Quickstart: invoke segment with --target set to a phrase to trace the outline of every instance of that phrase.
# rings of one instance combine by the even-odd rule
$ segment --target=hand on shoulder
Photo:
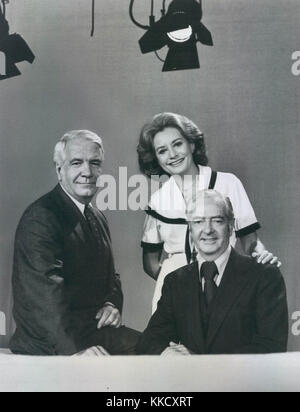
[[[258,240],[255,247],[254,247],[252,255],[253,258],[256,259],[257,263],[265,265],[268,264],[275,266],[279,269],[282,265],[282,263],[277,256],[267,250],[266,249],[264,245]]]

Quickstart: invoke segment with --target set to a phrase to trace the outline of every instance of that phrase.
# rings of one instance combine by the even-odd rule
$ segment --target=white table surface
[[[0,355],[0,391],[25,391],[43,392],[47,391],[90,392],[190,392],[215,391],[269,391],[273,392],[300,391],[300,353],[294,353],[274,355],[236,356],[197,356],[178,358],[140,357],[69,358],[38,358],[9,355],[5,353]]]

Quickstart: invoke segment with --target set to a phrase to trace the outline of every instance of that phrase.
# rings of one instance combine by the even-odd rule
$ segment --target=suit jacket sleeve
[[[141,355],[143,354],[147,355],[159,355],[170,345],[168,344],[172,341],[179,344],[179,340],[176,328],[175,316],[173,304],[172,291],[172,283],[173,277],[169,275],[166,279],[164,285],[161,299],[158,305],[158,309],[152,317],[147,328],[140,338],[140,341],[137,347],[137,353]]]
[[[15,304],[14,309],[14,314],[17,326],[24,330],[27,337],[31,336],[39,341],[44,342],[49,349],[49,355],[71,355],[77,351],[72,336],[68,335],[67,331],[68,313],[64,297],[64,280],[62,275],[63,265],[62,257],[63,249],[63,238],[60,227],[55,216],[49,211],[42,208],[36,208],[27,213],[21,221],[16,236],[14,262],[13,284]]]
[[[115,273],[111,276],[110,281],[110,288],[109,295],[108,293],[106,300],[105,298],[105,303],[111,303],[118,309],[120,313],[122,313],[123,307],[123,295],[121,285],[120,275],[116,273]]]
[[[257,291],[256,314],[256,318],[257,332],[251,344],[238,349],[237,353],[275,353],[286,352],[287,348],[288,334],[288,313],[286,289],[284,280],[279,270],[273,267],[269,266],[264,269],[259,282]]]
[[[110,249],[112,262],[111,267],[109,279],[109,289],[107,295],[105,299],[105,303],[107,302],[112,303],[122,314],[123,304],[123,297],[122,286],[120,276],[115,270],[113,255],[110,232],[107,220],[105,216],[99,210],[99,216],[101,224],[103,225],[109,241],[109,245]]]

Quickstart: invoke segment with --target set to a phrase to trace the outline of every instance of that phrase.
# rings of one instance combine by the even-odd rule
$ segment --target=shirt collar
[[[84,215],[85,207],[87,207],[83,204],[79,202],[72,196],[68,193],[64,187],[60,184],[60,185],[62,189],[66,194],[73,202],[75,204],[82,214],[83,215]]]
[[[230,257],[232,251],[232,247],[230,244],[227,249],[215,262],[216,265],[218,269],[219,276],[222,277],[224,273]],[[199,253],[197,258],[199,263],[199,270],[201,270],[201,267],[205,260]]]

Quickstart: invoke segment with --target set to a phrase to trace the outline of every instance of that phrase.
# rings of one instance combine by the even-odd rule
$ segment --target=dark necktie
[[[216,262],[204,262],[201,267],[201,278],[205,278],[205,282],[204,293],[207,306],[211,305],[210,304],[213,300],[217,292],[218,288],[214,280],[216,276],[217,274],[218,276],[218,269],[215,263]]]
[[[84,213],[85,216],[90,230],[100,250],[101,249],[102,250],[104,245],[103,240],[103,236],[101,232],[97,218],[91,206],[87,205],[85,208]]]

